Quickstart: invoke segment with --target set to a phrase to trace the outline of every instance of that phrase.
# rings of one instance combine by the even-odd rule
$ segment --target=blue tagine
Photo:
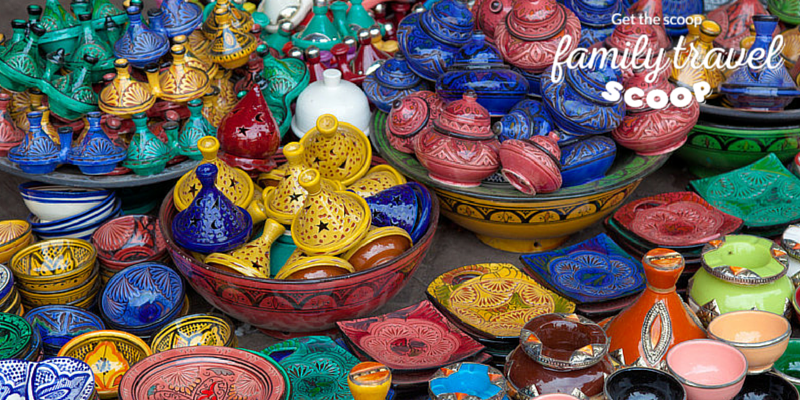
[[[87,119],[89,123],[88,129],[80,139],[79,137],[79,143],[70,150],[68,157],[69,163],[79,167],[82,173],[88,175],[94,175],[110,173],[116,168],[117,164],[126,158],[126,149],[115,144],[106,134],[101,126],[101,112],[94,111],[87,114]]]
[[[581,25],[581,38],[577,47],[588,48],[595,43],[604,41],[613,31],[615,26],[614,21],[614,15],[622,16],[626,15],[623,2],[620,0],[564,0],[564,5],[572,11],[579,18]]]
[[[29,131],[21,144],[9,150],[8,156],[9,160],[15,163],[23,172],[33,174],[46,174],[54,171],[58,165],[66,160],[67,154],[71,142],[72,128],[60,128],[58,132],[61,144],[55,142],[41,127],[42,112],[37,111],[28,113]]]
[[[428,84],[413,72],[409,67],[405,57],[401,53],[397,53],[394,58],[388,60],[373,74],[368,75],[363,81],[362,86],[365,93],[368,98],[378,109],[387,113],[391,111],[393,103],[402,99],[411,93],[428,89]]]
[[[562,187],[576,186],[595,181],[604,177],[606,173],[613,163],[616,155],[616,145],[613,139],[606,136],[592,136],[570,144],[566,145],[561,148],[561,165]]]

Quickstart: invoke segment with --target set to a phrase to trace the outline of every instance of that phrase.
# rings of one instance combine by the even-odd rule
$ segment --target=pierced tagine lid
[[[445,103],[439,95],[430,91],[424,90],[407,95],[401,100],[394,103],[391,111],[386,119],[386,127],[385,131],[390,144],[398,151],[413,154],[415,149],[414,143],[416,135],[435,121],[444,109]]]
[[[144,112],[151,108],[156,100],[148,84],[138,81],[129,74],[129,62],[125,59],[117,59],[114,64],[116,71],[116,75],[109,85],[104,87],[100,93],[99,100],[99,106],[100,110],[106,113],[122,117],[128,117],[134,114]]]
[[[610,340],[610,355],[616,358],[622,365],[629,365],[660,368],[665,365],[665,356],[672,346],[687,340],[706,338],[706,333],[697,317],[683,301],[676,291],[675,285],[684,268],[684,257],[679,253],[669,249],[657,248],[648,252],[642,259],[647,282],[647,288],[634,303],[611,319],[601,322]]]
[[[580,22],[573,12],[554,0],[524,0],[514,2],[510,13],[506,16],[505,21],[497,26],[495,32],[495,42],[506,61],[515,66],[532,73],[540,73],[555,61],[556,51],[563,37],[568,36],[572,39],[560,61],[566,58],[577,46],[580,39],[581,27]]]
[[[322,176],[328,179],[341,181],[346,186],[351,184],[366,174],[369,168],[372,157],[372,147],[366,136],[359,129],[348,123],[338,121],[334,115],[326,114],[317,118],[316,127],[302,136],[301,143],[305,149],[305,160],[308,165],[319,170]]]
[[[199,167],[206,164],[212,164],[216,166],[216,188],[235,204],[240,207],[245,208],[251,203],[254,193],[254,184],[248,174],[240,169],[231,167],[217,157],[219,146],[217,139],[211,136],[207,136],[198,141],[197,146],[203,156],[203,161],[199,166],[183,175],[176,184],[173,196],[176,209],[181,211],[189,207],[195,197],[200,191],[202,186],[197,173]]]
[[[280,134],[279,127],[259,87],[254,85],[247,94],[222,119],[217,130],[217,134],[223,151],[221,158],[231,165],[242,168],[249,171],[253,170],[265,172],[271,170],[275,165],[275,161],[270,157],[277,152],[280,142]]]
[[[393,167],[387,164],[382,164],[371,168],[366,175],[351,185],[346,189],[366,198],[372,196],[386,189],[407,183],[406,178]]]
[[[701,263],[704,270],[713,276],[724,281],[739,285],[759,285],[773,282],[787,275],[789,259],[786,251],[771,240],[749,235],[727,235],[721,239],[713,240],[707,243],[704,247],[701,254]],[[747,258],[748,255],[760,254],[770,257]],[[740,265],[731,265],[737,261]]]
[[[351,192],[333,192],[322,187],[321,175],[317,169],[309,169],[300,175],[299,183],[307,190],[308,194],[303,207],[293,220],[291,227],[292,236],[295,243],[303,252],[309,255],[334,255],[343,253],[358,245],[368,232],[372,219],[369,207],[363,198]]]
[[[303,172],[311,168],[305,161],[305,149],[299,142],[292,142],[283,147],[283,153],[287,160],[286,164],[282,166],[283,176],[275,187],[267,187],[263,193],[265,211],[266,215],[284,225],[290,225],[295,216],[304,205],[308,193],[299,182],[299,178]],[[340,182],[328,180],[323,178],[322,183],[323,187],[330,191],[340,191],[345,189]]]
[[[218,170],[215,164],[209,163],[203,163],[195,169],[199,181],[202,186],[199,192],[189,207],[177,214],[172,224],[172,228],[176,243],[187,250],[207,254],[215,252],[226,252],[236,248],[245,243],[249,237],[252,230],[252,219],[246,210],[237,206],[215,187]]]

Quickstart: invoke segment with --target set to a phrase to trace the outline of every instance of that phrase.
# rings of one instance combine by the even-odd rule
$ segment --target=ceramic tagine
[[[271,219],[267,219],[264,224],[263,233],[259,238],[247,243],[228,253],[212,253],[205,257],[204,262],[208,264],[212,264],[219,268],[226,268],[247,276],[267,279],[271,276],[270,263],[270,250],[273,243],[286,231],[285,227],[276,221]]]
[[[241,33],[249,33],[254,25],[253,17],[250,13],[239,9],[236,4],[232,4],[230,0],[217,0],[210,12],[201,26],[201,31],[208,41],[212,41],[219,36],[220,21],[217,20],[216,16],[229,12],[231,17],[230,22],[232,30]],[[220,14],[217,14],[217,10],[220,10]]]
[[[411,154],[415,153],[415,142],[418,134],[427,128],[432,127],[434,122],[444,109],[445,103],[438,94],[428,91],[419,91],[406,96],[399,101],[395,101],[386,121],[385,131],[389,142],[396,150]]]
[[[436,83],[436,93],[448,102],[460,99],[466,91],[471,90],[475,92],[479,103],[487,109],[492,116],[500,116],[506,114],[512,107],[526,96],[529,90],[529,84],[527,79],[504,64],[501,56],[496,47],[486,42],[484,33],[473,33],[471,42],[462,47],[455,56],[453,63],[444,74],[439,76]]]
[[[168,137],[167,144],[160,140],[149,128],[147,122],[147,116],[143,113],[138,113],[133,116],[133,120],[136,127],[127,150],[127,156],[123,163],[123,166],[131,169],[136,175],[146,176],[161,173],[165,167],[167,163],[174,155],[177,137]]]
[[[703,82],[708,82],[713,92],[706,97],[710,99],[719,96],[719,86],[724,80],[723,70],[715,67],[718,58],[717,53],[710,53],[714,46],[713,42],[720,33],[720,25],[710,20],[705,20],[697,28],[697,36],[696,40],[687,39],[687,45],[694,48],[694,52],[675,53],[675,64],[683,68],[673,68],[669,79],[679,86],[688,88],[693,91],[694,85]],[[703,62],[707,58],[710,68],[706,68]]]
[[[190,35],[194,29],[198,28],[202,22],[203,13],[201,8],[196,4],[186,0],[163,0],[161,4],[161,9],[164,16],[164,26],[169,37],[173,38],[180,35]]]
[[[0,157],[7,155],[9,149],[19,145],[25,137],[25,133],[17,127],[8,111],[8,107],[12,97],[7,93],[0,93]]]
[[[234,69],[245,65],[249,58],[250,54],[254,52],[257,46],[257,39],[248,31],[241,31],[233,27],[233,14],[230,7],[215,7],[213,17],[217,23],[215,35],[210,47],[209,54],[210,59],[213,63],[218,64],[223,68],[228,69]]]
[[[578,18],[581,24],[581,34],[579,47],[588,48],[595,43],[604,41],[614,30],[614,14],[619,14],[624,15],[624,5],[622,0],[586,1],[588,0],[565,0],[564,5],[572,11]]]
[[[477,29],[484,33],[488,42],[494,43],[494,36],[497,25],[502,23],[506,16],[511,10],[513,4],[513,0],[477,0],[471,9],[475,15],[476,25]]]
[[[301,139],[301,143],[305,149],[305,162],[312,167],[318,169],[320,174],[325,178],[340,181],[343,185],[347,186],[355,182],[367,173],[372,159],[372,149],[369,140],[359,129],[345,122],[341,122],[333,115],[328,114],[320,116],[317,120],[316,128],[311,130]]]
[[[266,32],[272,34],[278,32],[282,24],[288,23],[290,31],[294,26],[298,26],[305,18],[310,11],[313,4],[313,0],[280,0],[269,2],[260,2],[257,7],[257,11],[265,14],[270,23],[263,26]]]
[[[322,175],[316,170],[312,168],[302,173],[298,179],[299,183],[308,193],[302,208],[293,219],[291,226],[292,237],[298,248],[308,255],[334,255],[344,253],[358,245],[367,234],[372,220],[369,207],[363,198],[353,193],[345,191],[334,192],[322,187]]]
[[[603,178],[610,167],[612,166],[616,156],[617,148],[616,144],[613,139],[606,136],[593,136],[565,145],[561,149],[561,165],[562,187],[568,187],[580,185]]]
[[[537,316],[524,325],[519,337],[519,346],[508,356],[505,367],[510,397],[516,399],[531,399],[541,395],[560,393],[574,396],[582,399],[593,398],[598,395],[602,396],[605,377],[614,371],[614,366],[607,355],[609,348],[609,340],[602,328],[584,317],[574,314],[551,313]]]
[[[475,25],[473,15],[464,1],[456,0],[444,0],[435,3],[432,8],[420,13],[413,13],[405,17],[399,24],[397,36],[401,52],[407,57],[410,68],[418,75],[424,79],[434,82],[451,65],[456,52],[463,46],[468,44]]]
[[[152,107],[156,100],[151,91],[149,85],[138,81],[129,74],[129,62],[125,59],[117,59],[114,64],[116,71],[116,75],[110,84],[106,85],[100,93],[99,100],[99,106],[100,110],[106,113],[122,117],[128,117],[134,114],[146,111]]]
[[[499,144],[490,128],[490,117],[488,111],[478,103],[474,92],[468,91],[461,99],[448,104],[440,116],[434,122],[432,127],[427,127],[420,133],[415,143],[415,153],[419,161],[427,170],[430,178],[447,185],[458,187],[472,187],[479,186],[482,180],[487,178],[496,172],[500,165],[498,153]]]
[[[720,26],[720,30],[721,34],[715,39],[715,45],[735,51],[739,49],[741,41],[750,35],[750,27],[754,22],[753,17],[757,15],[765,15],[769,14],[759,0],[736,0],[714,10],[707,14],[707,19],[717,22]],[[763,33],[768,35],[778,34],[777,25],[774,25],[772,31]]]
[[[400,100],[412,93],[427,89],[428,85],[410,69],[405,58],[402,54],[398,53],[395,57],[383,63],[379,69],[373,74],[368,75],[364,80],[362,84],[363,89],[371,103],[373,104],[380,110],[388,113],[392,108],[392,104],[396,101]]]
[[[704,246],[701,256],[702,268],[697,271],[690,281],[688,288],[689,304],[705,324],[721,314],[741,310],[757,309],[791,317],[792,305],[795,289],[790,278],[787,274],[789,260],[786,251],[768,239],[747,235],[727,235],[721,239],[713,240]]]
[[[665,356],[670,348],[683,341],[706,338],[706,333],[701,323],[676,292],[675,284],[684,268],[684,257],[672,250],[659,248],[648,251],[642,261],[648,286],[634,303],[609,320],[601,322],[610,340],[610,354],[623,365],[630,365],[658,368],[665,366]]]
[[[147,64],[158,60],[169,51],[170,44],[168,38],[160,33],[153,30],[144,23],[141,19],[141,11],[139,7],[132,6],[127,8],[128,17],[130,21],[126,30],[122,36],[114,45],[114,53],[117,58],[124,58],[132,65],[138,68],[144,68]]]
[[[506,140],[511,139],[528,139],[534,136],[546,135],[553,130],[554,125],[550,117],[545,110],[541,100],[527,99],[521,101],[514,106],[511,110],[492,125],[492,129],[501,143]]]
[[[219,65],[211,62],[208,46],[199,47],[195,40],[195,43],[190,42],[186,35],[180,35],[174,37],[172,40],[173,45],[183,45],[186,50],[184,57],[184,62],[187,66],[205,71],[209,77],[214,77],[217,73],[219,69]],[[208,43],[204,37],[200,37],[204,44]],[[197,36],[189,36],[193,38]]]
[[[203,104],[201,100],[196,99],[189,102],[188,105],[191,115],[183,124],[178,139],[178,153],[194,160],[198,160],[202,159],[202,155],[197,146],[198,141],[202,138],[208,136],[216,136],[216,129],[206,118],[202,113]]]
[[[41,123],[43,115],[41,111],[28,112],[29,130],[22,143],[17,146],[10,149],[8,155],[9,160],[15,163],[24,172],[34,174],[45,174],[54,171],[57,166],[66,159],[66,155],[69,148],[69,144],[71,140],[72,131],[69,127],[63,132],[64,136],[64,144],[60,145],[51,138],[48,134],[43,131]]]
[[[275,167],[275,162],[271,157],[278,149],[280,142],[280,131],[259,87],[255,85],[221,121],[217,131],[220,144],[223,152],[221,158],[231,165],[250,171],[268,171]]]
[[[313,129],[318,118],[325,114],[332,114],[339,120],[352,125],[368,136],[370,132],[371,113],[369,107],[369,99],[357,85],[342,79],[342,72],[337,69],[328,69],[323,72],[323,79],[312,83],[301,93],[297,99],[294,116],[291,123],[292,130],[297,137],[302,138],[308,131]]]
[[[292,104],[309,84],[309,73],[303,61],[298,59],[289,57],[282,59],[278,59],[261,47],[260,53],[262,58],[263,68],[260,75],[264,78],[261,90],[280,127],[281,137],[289,130],[292,119]]]
[[[514,3],[504,22],[497,25],[495,33],[495,42],[505,60],[515,66],[534,74],[538,74],[542,72],[555,61],[556,51],[562,38],[569,36],[570,40],[559,61],[563,61],[577,46],[580,38],[581,30],[580,22],[573,12],[563,5],[553,0],[521,0]]]
[[[782,111],[795,97],[800,96],[800,92],[783,63],[780,55],[774,55],[772,59],[768,59],[768,54],[774,32],[777,27],[778,21],[777,17],[766,15],[755,15],[753,21],[756,31],[756,38],[747,55],[759,54],[761,56],[754,60],[755,68],[745,64],[729,74],[726,80],[719,88],[720,92],[734,108],[755,111]]]
[[[560,160],[561,152],[558,146],[558,135],[554,132],[550,132],[547,136],[533,136],[526,140],[511,139],[503,141],[500,147],[499,154],[502,167],[501,172],[508,182],[517,189],[524,193],[531,195],[556,191],[561,187],[562,181],[560,170],[561,166]]]
[[[332,23],[328,17],[328,5],[326,0],[315,0],[312,8],[313,16],[303,30],[296,33],[292,36],[291,40],[294,46],[304,50],[314,45],[320,49],[330,51],[332,47],[342,41],[341,35],[336,26]]]
[[[194,99],[201,98],[204,94],[208,92],[210,85],[210,79],[206,72],[198,69],[187,66],[183,60],[187,49],[182,45],[175,45],[171,47],[172,63],[169,67],[159,72],[159,68],[158,64],[148,64],[146,67],[147,76],[151,91],[158,97],[169,102],[178,103],[184,103]]]
[[[71,148],[68,157],[68,161],[72,164],[78,166],[83,174],[88,175],[97,175],[110,173],[116,168],[117,164],[126,158],[126,150],[121,146],[116,145],[106,134],[101,126],[101,112],[94,111],[87,114],[88,129],[77,144]]]
[[[668,101],[665,108],[656,109],[646,106],[644,101],[648,93],[655,90],[659,90],[669,95],[675,89],[663,74],[655,74],[653,83],[646,82],[647,71],[643,69],[634,71],[634,76],[626,82],[626,89],[637,87],[645,94],[638,100],[642,100],[641,107],[633,107],[628,103],[626,115],[618,127],[612,131],[612,136],[619,145],[631,149],[641,155],[648,156],[669,153],[679,148],[686,142],[689,131],[693,128],[699,117],[699,105],[694,96],[689,96],[687,105],[680,107]]]
[[[647,54],[658,55],[660,50],[665,49],[669,46],[669,40],[664,32],[655,25],[646,22],[641,18],[624,19],[622,24],[617,25],[611,35],[601,44],[610,50],[616,49],[618,53],[617,62],[624,78],[627,79],[633,74],[633,64],[645,65],[644,62],[654,63],[657,57],[647,60]],[[662,60],[662,72],[667,76],[670,72],[671,63],[667,60]],[[662,44],[659,33],[662,33],[667,44]],[[639,51],[636,47],[638,42],[643,41],[643,45]],[[638,59],[632,60],[633,55],[640,55]]]

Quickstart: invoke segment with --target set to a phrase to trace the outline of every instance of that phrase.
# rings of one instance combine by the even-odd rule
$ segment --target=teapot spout
[[[149,85],[154,96],[160,97],[163,93],[160,87],[159,76],[159,68],[157,64],[153,63],[147,65],[145,69]]]

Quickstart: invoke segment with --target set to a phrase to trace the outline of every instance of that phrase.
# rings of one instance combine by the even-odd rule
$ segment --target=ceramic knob
[[[385,400],[391,386],[392,378],[391,370],[384,365],[376,362],[362,362],[351,369],[348,378],[348,385],[355,400]]]
[[[668,249],[658,248],[650,251],[643,257],[643,265],[648,286],[658,290],[674,290],[675,285],[683,270],[685,265],[684,257],[679,253]]]

